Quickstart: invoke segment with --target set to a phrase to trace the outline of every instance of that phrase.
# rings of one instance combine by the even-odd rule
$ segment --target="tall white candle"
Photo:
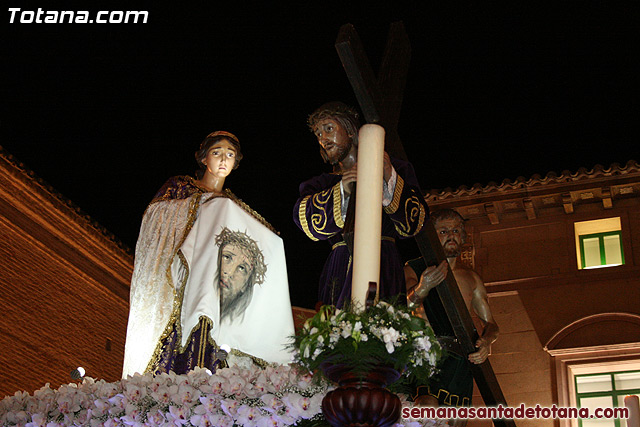
[[[364,309],[365,305],[369,282],[377,282],[379,292],[382,209],[383,170],[385,132],[383,127],[373,124],[366,124],[360,129],[358,137],[357,177],[354,234],[353,274],[352,283],[352,304],[360,309]]]
[[[630,396],[625,396],[624,400],[625,406],[629,411],[629,417],[627,420],[627,427],[640,427],[640,401],[638,396],[632,395]]]

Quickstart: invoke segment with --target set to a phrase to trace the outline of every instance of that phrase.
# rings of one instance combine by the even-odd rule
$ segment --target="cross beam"
[[[335,46],[365,118],[366,122],[381,124],[386,130],[385,150],[391,155],[398,158],[407,159],[397,128],[411,53],[410,43],[402,22],[396,22],[391,25],[383,58],[377,77],[373,72],[359,37],[352,24],[345,24],[340,28]],[[478,336],[453,274],[450,270],[446,280],[436,288],[457,339],[467,354],[476,351],[475,342]],[[506,406],[506,402],[489,361],[487,360],[480,365],[470,364],[474,378],[486,406],[494,406],[500,404]],[[446,258],[435,230],[431,222],[427,221],[419,234],[415,236],[416,243],[427,265],[435,265]],[[492,421],[496,427],[516,427],[513,419],[496,419]]]

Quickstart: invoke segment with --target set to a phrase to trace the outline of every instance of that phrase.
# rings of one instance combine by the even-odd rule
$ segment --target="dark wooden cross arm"
[[[364,115],[365,122],[381,124],[386,130],[385,150],[393,157],[407,159],[397,128],[411,53],[410,43],[403,24],[397,21],[391,25],[383,60],[377,77],[373,72],[357,32],[351,24],[345,24],[340,29],[335,46]],[[468,354],[476,351],[475,342],[478,336],[453,274],[450,270],[446,280],[436,288],[454,332],[464,352]],[[486,406],[494,406],[500,404],[506,406],[506,402],[489,361],[487,360],[480,365],[470,364],[474,378]],[[419,234],[415,236],[415,241],[427,265],[436,265],[446,258],[435,230],[431,222],[427,221]],[[495,419],[493,424],[498,427],[516,427],[513,419]]]

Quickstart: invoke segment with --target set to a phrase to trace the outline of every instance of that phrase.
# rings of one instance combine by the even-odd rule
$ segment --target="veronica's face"
[[[435,228],[444,250],[446,256],[450,258],[457,257],[460,253],[463,242],[464,226],[462,222],[458,219],[441,219],[436,221]]]
[[[343,159],[352,147],[352,137],[348,135],[344,127],[335,120],[327,118],[319,121],[314,128],[314,133],[319,143],[326,153],[330,164],[334,164]]]
[[[224,178],[230,174],[234,167],[236,159],[236,148],[226,139],[222,139],[214,144],[208,151],[202,163],[206,166],[206,173],[218,178]]]
[[[219,283],[223,299],[231,299],[244,289],[247,284],[253,269],[249,259],[237,245],[231,243],[224,246],[221,250],[220,280]]]

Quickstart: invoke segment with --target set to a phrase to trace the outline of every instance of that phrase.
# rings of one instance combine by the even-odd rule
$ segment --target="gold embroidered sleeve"
[[[300,227],[309,238],[315,241],[320,240],[325,240],[342,230],[344,224],[341,215],[341,206],[342,200],[339,182],[328,189],[312,194],[303,197],[298,200],[296,221]]]
[[[384,208],[385,213],[389,215],[393,222],[396,230],[401,237],[409,237],[418,233],[421,229],[427,215],[427,210],[426,205],[419,191],[412,187],[407,185],[402,177],[398,175],[392,201],[389,205]]]

